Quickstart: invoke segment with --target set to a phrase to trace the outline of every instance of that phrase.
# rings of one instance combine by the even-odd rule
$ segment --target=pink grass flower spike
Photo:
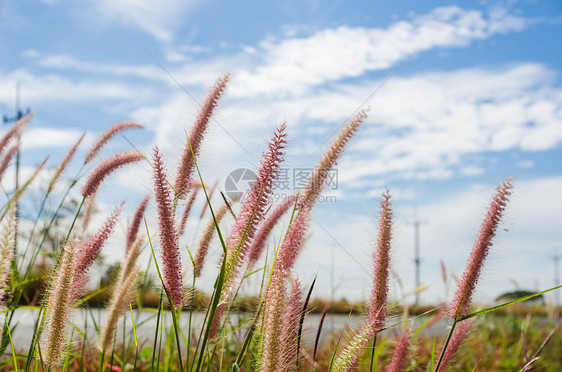
[[[112,126],[100,135],[96,141],[86,155],[84,164],[86,164],[93,160],[103,146],[113,137],[120,132],[128,129],[135,128],[144,128],[144,125],[131,121],[123,121]]]
[[[449,311],[449,316],[457,320],[467,315],[473,293],[477,283],[482,267],[491,247],[501,218],[508,201],[508,197],[511,193],[512,185],[510,182],[512,178],[508,178],[497,188],[497,192],[492,201],[487,214],[484,220],[479,234],[460,282],[457,288],[455,299]]]
[[[131,151],[133,152],[119,153],[109,158],[97,166],[91,173],[82,189],[82,195],[85,197],[89,196],[95,193],[104,179],[115,170],[123,166],[143,159],[143,155],[136,151]]]
[[[159,231],[164,278],[164,285],[176,310],[182,307],[183,292],[181,259],[177,232],[174,223],[172,203],[164,165],[161,155],[157,147],[155,147],[153,157],[153,169],[154,193],[157,207],[159,223]]]
[[[220,98],[223,93],[230,78],[230,73],[226,73],[223,77],[219,78],[208,94],[200,109],[199,114],[193,126],[189,135],[189,141],[185,146],[177,172],[174,186],[175,196],[178,199],[182,199],[186,196],[189,186],[194,166],[193,156],[197,157],[199,154],[203,138],[208,126],[209,121],[212,116]]]

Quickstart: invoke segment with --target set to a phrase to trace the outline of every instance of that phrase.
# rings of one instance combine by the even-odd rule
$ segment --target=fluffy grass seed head
[[[230,78],[230,73],[227,73],[216,81],[215,85],[211,89],[201,107],[197,118],[193,126],[189,135],[189,141],[185,146],[181,158],[177,172],[174,186],[175,196],[176,199],[183,199],[186,195],[191,181],[191,177],[194,167],[193,156],[197,157],[199,155],[204,135],[207,130],[209,121],[214,112]]]
[[[51,368],[59,365],[68,347],[67,330],[70,321],[73,302],[74,304],[76,290],[74,286],[76,274],[76,262],[75,247],[77,242],[71,241],[64,247],[61,262],[54,272],[54,276],[51,288],[49,293],[45,311],[45,321],[46,329],[43,330],[41,344],[44,362]]]
[[[70,162],[73,158],[78,148],[85,137],[87,133],[83,133],[82,135],[67,153],[57,168],[53,177],[50,182],[47,193],[50,193],[56,184],[62,173],[66,168]]]
[[[11,160],[16,153],[20,145],[21,144],[17,143],[16,144],[10,147],[10,148],[0,161],[0,182],[2,181],[3,175],[8,167],[9,164]]]
[[[141,201],[138,206],[133,217],[131,224],[128,230],[126,244],[126,250],[128,251],[133,243],[135,242],[140,225],[142,221],[143,216],[146,210],[148,203],[150,199],[150,195],[146,195]]]
[[[168,183],[164,164],[162,156],[157,147],[155,146],[153,156],[153,172],[154,192],[158,215],[159,227],[160,246],[164,278],[164,284],[172,302],[174,307],[178,309],[182,306],[183,292],[182,270],[180,252],[178,241],[178,236],[174,222],[174,217],[170,189]]]
[[[392,233],[391,234],[392,220],[392,207],[391,196],[387,190],[382,196],[379,221],[379,229],[377,239],[377,244],[374,259],[374,274],[373,285],[369,310],[369,321],[374,324],[377,329],[383,328],[387,313],[386,309],[388,290],[388,285],[390,262],[390,253]]]
[[[389,364],[385,370],[387,372],[402,372],[406,370],[406,366],[408,350],[410,342],[411,332],[411,326],[401,335],[395,347],[390,364]]]
[[[88,152],[85,157],[85,164],[91,162],[96,156],[99,152],[102,147],[113,137],[117,134],[125,130],[133,128],[144,128],[144,125],[131,121],[125,121],[115,124],[109,128],[99,136]]]
[[[348,120],[325,152],[315,168],[311,178],[310,178],[302,196],[299,200],[299,209],[305,207],[311,208],[314,204],[325,186],[331,171],[342,154],[347,144],[359,128],[362,123],[367,117],[366,110],[361,110],[349,120]]]
[[[284,123],[275,133],[266,150],[263,155],[260,169],[256,179],[238,215],[227,242],[228,255],[227,258],[227,269],[230,274],[234,275],[245,258],[255,234],[258,224],[263,218],[268,204],[268,200],[273,190],[274,184],[279,172],[281,163],[284,157],[286,141],[286,126]]]
[[[442,372],[447,371],[447,368],[462,344],[474,319],[475,318],[471,318],[458,323],[449,342],[446,350],[444,350],[444,354],[438,369],[436,372]]]
[[[11,270],[11,266],[14,256],[16,247],[15,246],[16,216],[16,204],[14,203],[10,205],[7,216],[3,219],[0,234],[0,307],[4,306],[10,290]]]
[[[291,198],[286,198],[283,202],[276,207],[267,217],[257,232],[256,236],[251,245],[249,253],[249,265],[253,266],[257,261],[261,255],[266,245],[267,240],[272,230],[283,215],[286,213],[290,206],[294,205],[294,200]]]
[[[122,166],[142,160],[144,155],[136,151],[119,153],[107,159],[98,165],[90,174],[82,189],[82,196],[87,197],[95,193],[104,179],[111,173]]]
[[[198,186],[192,186],[191,189],[191,194],[189,199],[184,208],[178,227],[178,236],[182,236],[185,230],[185,229],[189,215],[196,198],[198,192],[200,187]]]
[[[216,230],[215,221],[212,217],[208,222],[206,227],[201,237],[198,249],[195,256],[194,261],[195,262],[194,273],[195,277],[199,277],[201,275],[205,259],[207,255],[209,247]],[[224,204],[216,211],[215,216],[216,222],[220,223],[229,210],[228,205]]]
[[[13,126],[8,130],[0,140],[0,155],[4,150],[4,149],[12,139],[19,137],[23,131],[26,125],[32,120],[33,114],[29,113],[15,122]]]
[[[502,184],[498,186],[485,218],[482,224],[481,229],[471,253],[466,267],[463,273],[462,278],[457,287],[455,298],[449,310],[449,316],[455,319],[460,319],[467,314],[471,301],[482,267],[492,245],[493,239],[506,206],[512,189],[511,178],[507,178]]]

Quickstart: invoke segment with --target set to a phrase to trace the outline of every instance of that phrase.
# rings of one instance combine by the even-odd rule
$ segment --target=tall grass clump
[[[513,190],[510,177],[497,188],[450,304],[412,308],[406,299],[392,297],[391,277],[400,278],[393,270],[394,200],[387,189],[381,196],[370,275],[369,298],[362,303],[324,302],[314,296],[315,278],[310,287],[295,269],[312,231],[311,221],[315,219],[315,205],[329,181],[329,175],[362,125],[368,125],[367,111],[360,110],[346,121],[318,160],[305,187],[276,204],[273,200],[290,139],[286,123],[279,125],[268,140],[256,170],[257,175],[242,200],[229,200],[205,175],[198,162],[204,151],[205,140],[231,77],[227,73],[213,84],[189,129],[178,128],[178,135],[186,134],[173,176],[168,171],[169,159],[156,144],[147,149],[129,147],[110,154],[107,144],[132,129],[145,127],[135,121],[121,121],[100,134],[87,149],[83,149],[86,133],[76,140],[42,186],[36,182],[51,164],[44,159],[16,190],[8,190],[0,212],[0,307],[2,323],[0,339],[0,370],[35,371],[163,371],[183,372],[216,371],[375,371],[524,370],[562,366],[557,350],[562,346],[556,306],[525,306],[521,303],[557,288],[550,289],[488,308],[476,308],[472,299]],[[130,192],[126,201],[115,207],[106,200],[114,200],[117,191],[103,184],[124,166],[144,174],[150,187],[138,196]],[[33,116],[22,117],[0,137],[0,180],[13,170],[15,153],[21,150],[20,136]],[[349,326],[330,331],[326,325],[337,308],[349,315]],[[28,343],[23,342],[25,318],[33,320]],[[309,313],[323,309],[317,326]],[[18,217],[18,210],[28,210],[37,203],[38,209]],[[442,262],[443,282],[452,284]],[[139,169],[148,164],[151,173]]]

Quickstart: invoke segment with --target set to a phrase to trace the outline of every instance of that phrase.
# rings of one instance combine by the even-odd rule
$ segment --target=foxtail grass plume
[[[227,270],[230,274],[235,275],[237,268],[241,265],[247,254],[248,250],[256,231],[257,226],[264,216],[269,198],[273,190],[275,180],[277,177],[280,169],[280,165],[284,157],[284,151],[286,143],[286,126],[284,123],[275,133],[263,156],[261,166],[256,179],[245,201],[233,227],[227,242]]]
[[[176,176],[174,187],[175,195],[175,199],[181,199],[185,197],[189,187],[194,166],[194,161],[193,156],[198,157],[204,135],[207,130],[209,121],[213,114],[230,78],[230,72],[219,78],[211,89],[200,109],[199,114],[193,126],[189,135],[188,140],[183,151]]]
[[[126,251],[128,251],[133,243],[135,242],[140,225],[147,206],[150,199],[150,195],[146,195],[141,201],[138,206],[130,226],[128,230],[126,244]]]
[[[107,159],[97,166],[90,174],[82,189],[82,196],[87,197],[95,193],[104,179],[111,173],[120,167],[142,160],[144,155],[136,151],[131,152],[126,152],[117,154]]]
[[[474,319],[471,318],[458,323],[449,342],[442,359],[438,370],[435,369],[435,372],[445,372],[451,361],[463,342]],[[435,368],[438,366],[436,364]]]
[[[387,312],[386,309],[388,289],[388,284],[390,261],[390,253],[392,233],[391,234],[392,220],[392,209],[391,196],[387,190],[382,196],[379,221],[379,229],[377,239],[377,247],[374,258],[374,273],[373,286],[369,308],[369,322],[375,326],[377,331],[384,326]]]
[[[300,323],[303,313],[303,303],[302,292],[300,283],[297,278],[293,284],[287,307],[285,311],[283,329],[281,337],[281,341],[279,345],[281,349],[279,357],[279,371],[287,372],[294,371],[298,362],[299,335]]]
[[[16,215],[16,204],[11,204],[7,215],[2,222],[2,229],[0,232],[0,307],[3,307],[9,294],[11,277],[11,265],[14,258],[15,249]]]
[[[164,277],[164,284],[174,308],[178,309],[182,307],[183,290],[182,277],[182,270],[178,237],[174,223],[172,202],[164,165],[161,155],[157,147],[155,147],[153,157],[153,171],[154,193],[158,212],[160,245]]]
[[[224,204],[215,212],[215,219],[211,218],[208,222],[206,227],[201,237],[198,249],[195,256],[194,261],[194,273],[195,277],[199,277],[201,274],[206,256],[207,256],[209,246],[212,239],[216,230],[215,221],[216,218],[216,223],[220,223],[221,221],[229,210],[228,205]]]
[[[280,370],[279,361],[281,357],[281,341],[280,337],[283,332],[283,321],[287,306],[286,279],[278,275],[273,275],[268,290],[263,325],[264,330],[262,339],[263,339],[262,353],[260,359],[260,366],[259,370],[263,372],[275,372]]]
[[[508,178],[499,186],[489,208],[486,216],[482,224],[480,232],[473,248],[468,262],[463,274],[462,278],[457,287],[455,298],[449,310],[449,316],[457,320],[466,315],[471,302],[472,296],[478,280],[485,259],[489,252],[494,237],[508,200],[512,187],[511,178]]]
[[[310,217],[309,210],[301,210],[290,225],[284,238],[278,253],[274,269],[274,272],[278,272],[287,277],[292,269],[300,252],[301,251],[306,239],[306,233],[308,229],[310,221]]]
[[[25,127],[33,117],[33,114],[30,113],[18,120],[16,122],[4,135],[0,140],[0,155],[4,150],[4,149],[12,139],[19,137],[23,131]]]
[[[402,372],[406,370],[406,359],[407,357],[411,334],[411,328],[409,327],[401,336],[396,345],[393,354],[392,358],[390,363],[385,370],[387,372]]]
[[[86,155],[85,160],[85,164],[91,162],[96,156],[102,147],[113,137],[117,134],[125,130],[133,128],[144,128],[144,125],[131,121],[124,121],[113,125],[100,135]]]
[[[226,244],[227,247],[225,267],[224,289],[221,293],[220,303],[216,310],[211,329],[210,336],[214,338],[224,310],[224,306],[234,290],[234,281],[239,269],[246,257],[252,240],[255,234],[257,225],[262,219],[265,213],[268,201],[271,194],[280,169],[280,165],[283,160],[286,141],[286,126],[284,123],[275,133],[262,157],[261,166],[256,179],[251,188],[232,229]]]
[[[19,142],[11,147],[10,148],[1,160],[0,163],[0,183],[1,181],[4,173],[8,167],[9,164],[11,160],[16,153],[20,145]]]
[[[343,152],[348,142],[353,136],[367,116],[366,110],[360,110],[357,114],[347,121],[330,145],[316,166],[313,173],[306,186],[303,195],[299,200],[299,209],[306,207],[312,207],[325,186],[329,175],[329,171],[333,168]]]
[[[87,283],[88,279],[88,271],[98,257],[105,243],[113,231],[117,222],[123,206],[123,202],[119,207],[117,207],[95,234],[83,240],[75,249],[73,262],[75,263],[73,286],[73,300],[78,299]]]
[[[73,146],[67,153],[57,168],[48,188],[47,193],[51,192],[63,171],[64,171],[74,156],[79,146],[85,137],[86,133],[83,133],[82,135]]]
[[[96,201],[97,191],[96,192],[88,197],[85,202],[85,206],[84,211],[82,215],[82,233],[86,233],[90,223],[92,214],[95,208]]]
[[[267,239],[269,236],[273,228],[277,223],[281,217],[285,214],[291,205],[294,205],[294,200],[291,198],[285,198],[283,202],[276,207],[268,216],[257,232],[256,236],[252,243],[249,253],[249,264],[251,268],[261,255],[266,244]]]
[[[178,236],[182,236],[185,230],[185,229],[187,222],[188,217],[195,200],[198,192],[199,191],[199,187],[191,187],[191,195],[187,203],[184,208],[178,227]]]
[[[143,242],[139,240],[139,243],[135,242],[129,251],[125,260],[125,263],[121,269],[108,309],[108,317],[99,339],[99,348],[104,353],[112,349],[114,339],[117,328],[117,324],[119,317],[125,313],[126,307],[129,301],[133,286],[140,271],[140,267],[136,266],[136,260],[140,252],[140,246]]]
[[[208,190],[208,200],[212,200],[212,197],[214,193],[218,186],[218,179]],[[199,216],[199,219],[202,220],[206,213],[207,209],[209,209],[207,203],[204,203],[201,212]]]
[[[47,157],[38,165],[33,173],[27,180],[24,184],[17,189],[14,196],[13,196],[11,200],[12,202],[17,203],[19,200],[21,196],[28,187],[35,179],[38,175],[43,169],[47,162],[49,158],[50,157]]]
[[[63,248],[64,252],[60,263],[53,273],[54,277],[46,305],[45,310],[45,321],[46,329],[43,330],[42,335],[41,347],[43,360],[49,368],[59,365],[68,346],[68,342],[66,331],[70,322],[71,314],[76,292],[74,286],[76,270],[75,255],[74,248],[77,242],[71,241]]]
[[[362,328],[353,335],[345,348],[334,361],[331,371],[338,372],[344,372],[351,371],[357,363],[361,353],[375,334],[374,330],[375,330],[376,323],[366,323]]]
[[[281,363],[287,354],[282,352],[281,340],[280,336],[283,329],[283,314],[287,314],[286,293],[286,287],[290,275],[290,271],[303,244],[305,239],[306,229],[308,225],[308,215],[307,211],[301,211],[290,226],[286,234],[276,259],[272,274],[270,283],[267,289],[264,321],[265,333],[261,368],[265,370],[277,371],[285,363]]]

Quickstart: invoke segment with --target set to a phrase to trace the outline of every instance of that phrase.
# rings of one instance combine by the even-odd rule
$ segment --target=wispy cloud
[[[142,0],[102,0],[91,2],[95,12],[96,12],[102,17],[101,21],[110,22],[115,22],[121,25],[139,29],[149,34],[159,41],[166,42],[172,41],[175,28],[185,19],[189,12],[199,1],[193,0],[186,1],[182,0],[164,0],[160,1]]]
[[[396,22],[386,29],[342,26],[335,28],[321,30],[307,37],[296,37],[275,41],[265,40],[259,46],[259,53],[264,59],[252,69],[239,72],[235,77],[241,87],[233,94],[243,96],[267,93],[282,96],[289,94],[304,94],[311,88],[342,79],[358,77],[370,71],[387,69],[397,62],[412,54],[426,51],[436,48],[466,46],[473,41],[485,39],[497,34],[521,31],[533,21],[509,13],[501,8],[495,8],[487,14],[474,10],[467,10],[454,6],[437,8],[428,14],[415,16],[411,20]]]
[[[115,82],[108,79],[101,80],[83,78],[79,80],[54,74],[36,74],[24,69],[18,69],[5,74],[0,71],[0,103],[7,105],[11,105],[13,101],[13,91],[17,83],[24,87],[30,87],[24,91],[26,102],[32,103],[43,102],[87,102],[93,100],[102,100],[113,99],[126,100],[138,102],[141,100],[149,98],[153,93],[148,90],[139,88],[139,84],[135,84],[120,82]]]

